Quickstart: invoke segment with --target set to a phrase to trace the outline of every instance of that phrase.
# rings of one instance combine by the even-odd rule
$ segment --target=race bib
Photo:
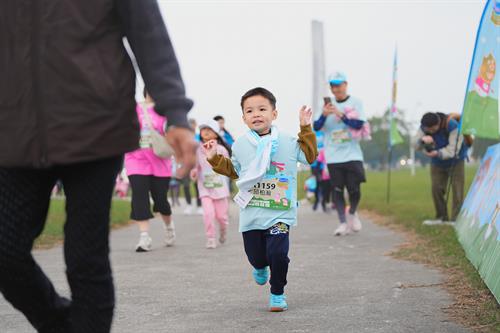
[[[141,129],[140,134],[140,139],[139,144],[140,148],[151,148],[152,143],[151,132],[148,126],[145,126]]]
[[[345,143],[353,141],[352,140],[350,133],[347,129],[343,129],[341,130],[337,130],[332,132],[332,134],[331,138],[332,142],[336,144],[340,144]]]
[[[219,188],[223,187],[223,180],[218,174],[214,174],[210,173],[212,174],[204,174],[203,179],[203,184],[205,188],[210,189]]]
[[[291,196],[290,179],[287,175],[268,175],[260,182],[255,184],[251,192],[253,197],[247,206],[254,207],[265,208],[277,210],[286,210],[290,209],[292,200]]]

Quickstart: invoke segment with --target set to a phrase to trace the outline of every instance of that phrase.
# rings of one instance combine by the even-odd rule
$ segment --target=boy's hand
[[[204,151],[208,158],[209,159],[213,158],[217,153],[217,141],[215,140],[211,140],[203,144],[203,147]]]
[[[300,110],[299,113],[300,122],[300,126],[307,126],[311,125],[312,113],[312,112],[311,108],[304,105]]]

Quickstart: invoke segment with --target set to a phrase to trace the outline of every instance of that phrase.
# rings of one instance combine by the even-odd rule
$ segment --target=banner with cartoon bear
[[[465,250],[467,256],[472,263],[477,269],[486,284],[500,303],[500,143],[490,147],[484,157],[466,198],[456,225],[459,240]]]
[[[500,137],[499,94],[499,81],[496,69],[496,63],[500,56],[500,0],[489,0],[486,4],[476,38],[476,43],[471,66],[464,105],[461,131],[465,134],[472,134],[479,137],[490,138],[495,139]]]

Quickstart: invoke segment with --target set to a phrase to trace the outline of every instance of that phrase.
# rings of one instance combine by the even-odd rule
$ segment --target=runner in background
[[[333,233],[338,236],[347,234],[353,231],[358,232],[362,227],[361,222],[357,214],[357,210],[361,197],[361,189],[360,184],[366,181],[363,160],[363,154],[359,142],[365,133],[366,121],[361,101],[347,93],[348,84],[346,76],[342,73],[336,72],[329,76],[329,82],[334,101],[329,97],[325,97],[325,104],[321,116],[314,123],[314,130],[323,130],[325,137],[325,156],[333,186],[333,196],[340,222],[340,226]],[[347,188],[350,205],[347,211],[344,192]]]
[[[207,250],[217,248],[215,219],[219,226],[219,243],[224,245],[227,235],[227,227],[229,223],[229,199],[230,195],[229,186],[229,178],[218,174],[213,171],[212,166],[208,163],[206,152],[201,145],[197,151],[197,164],[191,173],[192,179],[197,182],[197,186],[200,192],[200,198],[202,202],[205,231],[207,240],[206,245]],[[231,153],[231,149],[219,134],[219,125],[214,119],[200,125],[200,135],[203,144],[210,142],[215,145],[217,153],[229,159]]]
[[[144,93],[145,101],[138,104],[136,110],[141,130],[140,143],[140,148],[132,152],[125,154],[125,166],[132,190],[131,211],[131,219],[137,223],[140,231],[140,235],[138,243],[135,248],[136,252],[147,252],[152,250],[152,240],[149,234],[149,220],[155,216],[151,213],[150,200],[150,194],[154,203],[153,212],[159,212],[164,223],[165,235],[165,242],[166,246],[172,246],[175,241],[175,228],[171,217],[172,213],[167,194],[172,173],[171,164],[171,158],[163,159],[155,155],[151,146],[151,131],[156,131],[163,134],[167,124],[167,119],[157,114],[154,110],[154,102],[145,89]],[[154,128],[149,127],[150,122]]]

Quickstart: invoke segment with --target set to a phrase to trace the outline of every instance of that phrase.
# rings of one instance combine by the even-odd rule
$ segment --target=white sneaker
[[[140,234],[140,238],[138,243],[136,247],[136,252],[147,252],[151,251],[152,247],[152,240],[148,233],[147,232],[143,232]]]
[[[359,232],[362,228],[362,225],[357,213],[353,214],[349,214],[348,212],[347,217],[347,219],[348,225],[351,230],[355,232]]]
[[[206,248],[209,249],[215,249],[216,247],[216,242],[215,238],[209,238],[208,240],[207,238]]]
[[[202,207],[198,207],[195,214],[198,215],[203,215],[204,212],[203,211]]]
[[[170,247],[174,245],[176,239],[175,226],[173,221],[170,221],[172,222],[168,225],[164,224],[165,236],[165,243],[167,247]]]
[[[193,214],[193,210],[191,206],[188,205],[184,210],[184,212],[183,210],[184,215],[189,215]]]
[[[422,223],[425,225],[442,225],[443,223],[444,222],[440,219],[435,219],[437,220],[426,220]]]
[[[350,229],[347,223],[341,223],[339,227],[338,226],[334,233],[336,237],[337,236],[342,236],[346,235],[350,233]]]
[[[436,225],[455,225],[455,221],[451,221],[435,220],[426,220],[422,223],[425,225],[431,226]]]

